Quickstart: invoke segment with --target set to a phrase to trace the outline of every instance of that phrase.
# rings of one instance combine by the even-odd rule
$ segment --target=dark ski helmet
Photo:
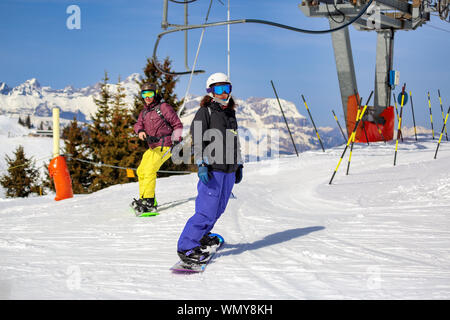
[[[152,83],[144,83],[141,88],[141,98],[144,100],[142,97],[142,92],[147,91],[152,91],[155,93],[154,97],[154,101],[158,103],[161,99],[161,97],[157,88],[156,84]]]
[[[156,85],[153,83],[144,83],[141,88],[141,91],[155,91],[153,92],[158,93],[158,91]]]

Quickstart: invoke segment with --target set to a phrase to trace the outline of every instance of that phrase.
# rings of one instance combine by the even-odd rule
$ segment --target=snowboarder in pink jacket
[[[132,206],[138,215],[145,213],[156,213],[157,207],[157,202],[155,198],[156,178],[156,174],[164,162],[171,157],[171,147],[176,143],[180,142],[183,126],[178,116],[171,105],[165,102],[161,102],[161,97],[158,93],[156,85],[152,83],[144,83],[141,89],[141,96],[144,101],[145,105],[138,118],[137,122],[134,126],[134,130],[140,139],[147,142],[149,148],[144,154],[140,164],[137,170],[137,174],[139,182],[139,198],[132,201]]]

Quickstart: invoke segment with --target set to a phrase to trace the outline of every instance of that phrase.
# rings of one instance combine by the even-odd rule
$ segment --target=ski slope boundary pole
[[[410,100],[412,112],[413,121],[415,137],[416,142],[418,140],[417,138],[417,134],[415,118],[414,110],[413,105],[413,100],[411,91],[409,91],[410,95]]]
[[[401,134],[401,129],[402,115],[404,100],[405,95],[404,95],[406,84],[405,84],[402,89],[401,109],[400,112],[398,124],[398,129],[397,133],[395,150],[394,159],[394,166],[396,165],[396,161],[398,148],[398,141],[399,137]]]
[[[366,130],[364,121],[362,122],[362,126],[366,139],[367,145],[370,145]],[[358,106],[358,110],[363,107],[361,106],[362,102],[362,98],[361,96],[360,101],[357,100],[359,99],[356,99]],[[368,105],[371,98],[373,94],[373,90],[372,90],[367,101],[365,105]],[[354,90],[355,95],[355,99],[356,98],[358,94],[356,90]],[[380,131],[378,127],[378,125],[377,124],[378,131]],[[375,117],[374,118],[375,120]]]
[[[283,110],[281,104],[279,100],[279,98],[274,85],[273,81],[271,79],[271,84],[273,88],[279,106],[287,128],[290,135],[291,140],[295,150],[297,157],[299,157],[299,156],[294,140],[291,132],[289,127]]]
[[[303,94],[301,96],[303,100],[305,106],[308,112],[310,118],[315,130],[317,136],[320,143],[321,147],[324,153],[325,151],[325,150],[319,134],[313,119],[309,109],[307,105],[304,97]]]
[[[351,144],[349,156],[347,167],[346,175],[350,174],[349,173],[349,169],[350,167],[352,154],[355,140],[356,133],[354,136],[353,134],[353,140],[352,138]],[[361,110],[359,109],[358,109],[356,118],[355,123],[358,121]]]
[[[345,142],[347,141],[347,137],[345,135],[341,126],[335,113],[333,109],[332,111],[333,115],[336,121],[341,132],[344,139],[344,143]]]
[[[375,116],[374,119],[374,121],[378,131],[384,142],[386,145],[386,140],[380,128],[377,120]],[[372,90],[367,101],[365,105],[368,105],[372,96],[374,91]],[[367,141],[368,141],[367,134],[365,127],[363,127],[364,129]],[[358,106],[360,108],[362,107],[359,103]],[[356,91],[355,94],[356,96]],[[364,122],[363,123],[364,125]]]
[[[360,115],[360,119],[355,123],[355,126],[349,138],[341,156],[337,166],[336,167],[329,182],[330,186],[331,185],[334,178],[342,160],[349,145],[355,134],[359,124],[367,108],[367,106],[366,104],[363,110]]]
[[[436,159],[438,151],[440,145],[444,130],[446,129],[446,122],[447,122],[450,110],[450,106],[449,106],[444,122],[443,127],[441,131],[440,136],[436,150],[434,157],[434,159]]]
[[[438,93],[440,104],[441,111],[442,115],[443,121],[445,121],[444,118],[444,113],[442,103],[442,99],[440,94],[440,90],[438,88]],[[445,129],[446,139],[448,142],[447,126]]]
[[[393,97],[395,109],[397,121],[399,120],[399,115],[397,105],[397,100],[395,94],[396,93],[393,93]]]
[[[403,113],[405,100],[405,95],[407,99],[406,87],[406,83],[405,83],[402,89],[402,96],[400,110],[400,119],[404,118],[403,117]],[[399,132],[402,143],[404,141],[403,138],[403,134],[401,129],[402,129],[401,125],[400,123],[400,128]]]
[[[432,133],[433,141],[435,137],[434,132],[433,120],[432,116],[432,112],[430,98],[430,94],[428,91],[428,104],[429,108],[430,118]]]

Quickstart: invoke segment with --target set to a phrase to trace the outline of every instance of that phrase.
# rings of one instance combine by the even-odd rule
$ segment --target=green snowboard
[[[159,213],[155,207],[155,211],[147,212],[140,212],[136,211],[136,210],[131,204],[130,207],[133,213],[138,217],[150,217],[159,215]],[[155,198],[154,206],[157,207],[157,202]]]

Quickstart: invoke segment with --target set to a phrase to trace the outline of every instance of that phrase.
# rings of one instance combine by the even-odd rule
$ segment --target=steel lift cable
[[[200,49],[205,31],[205,28],[203,28],[202,31],[197,49],[196,55],[194,60],[193,67],[190,73],[190,77],[188,83],[186,91],[181,108],[180,108],[177,113],[179,117],[180,116],[185,107],[186,101],[187,96],[189,92],[192,80],[192,79],[196,65]],[[207,23],[209,16],[213,0],[211,0],[210,3],[205,19],[205,23]],[[156,68],[158,68],[157,63],[158,62],[154,61],[154,64]]]
[[[193,69],[185,72],[172,72],[164,70],[159,66],[157,55],[157,51],[161,38],[166,35],[172,33],[181,31],[197,29],[216,26],[222,26],[231,24],[250,23],[263,24],[296,32],[311,34],[324,34],[337,31],[347,27],[359,19],[367,10],[374,0],[370,0],[361,10],[360,13],[346,23],[334,28],[322,30],[314,30],[298,28],[266,20],[256,19],[243,19],[206,23],[198,25],[182,26],[177,26],[173,29],[162,32],[158,35],[154,47],[152,58],[158,71],[168,75],[177,76],[193,73],[195,74],[204,72],[204,70],[197,70]],[[183,1],[179,1],[179,3],[186,3]],[[176,0],[169,0],[173,2]]]

